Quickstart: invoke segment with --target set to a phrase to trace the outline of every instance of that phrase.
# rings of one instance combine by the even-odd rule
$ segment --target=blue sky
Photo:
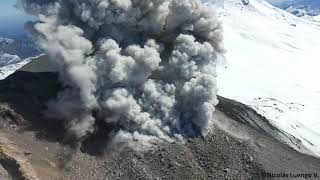
[[[293,1],[295,0],[265,0],[268,2],[275,5],[285,2]],[[317,0],[315,0],[315,1],[316,1]]]
[[[19,16],[23,16],[23,13],[15,8],[14,6],[16,2],[16,0],[1,0],[0,3],[0,16],[3,17],[8,17]]]
[[[27,20],[32,19],[32,17],[25,14],[22,10],[15,7],[16,1],[17,0],[0,0],[0,21],[1,23],[5,23],[4,20],[9,21],[23,20]]]
[[[15,7],[13,6],[16,4],[16,0],[0,0],[0,35],[8,35],[8,36],[20,34],[24,32],[24,23],[29,20],[33,19],[35,19],[30,16],[27,15],[23,12]]]

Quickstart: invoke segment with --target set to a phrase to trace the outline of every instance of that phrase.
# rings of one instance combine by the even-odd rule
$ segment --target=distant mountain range
[[[300,17],[303,16],[307,15],[310,16],[316,16],[320,14],[320,0],[292,0],[281,3],[280,3],[279,7],[280,7],[295,15]]]
[[[0,38],[0,79],[3,79],[24,65],[29,62],[31,57],[35,57],[41,54],[42,50],[38,47],[30,37],[24,34],[20,35],[11,38],[1,37]]]
[[[29,57],[38,55],[42,52],[40,48],[38,48],[38,47],[30,37],[26,35],[20,35],[13,38],[10,38],[0,37],[0,53],[4,53],[12,55],[16,55],[20,57],[18,58],[24,59]]]

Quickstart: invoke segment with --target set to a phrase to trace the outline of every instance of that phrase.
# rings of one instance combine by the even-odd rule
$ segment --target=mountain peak
[[[299,17],[306,16],[316,16],[320,14],[320,1],[316,0],[288,0],[278,4],[279,7],[286,10],[291,13]]]

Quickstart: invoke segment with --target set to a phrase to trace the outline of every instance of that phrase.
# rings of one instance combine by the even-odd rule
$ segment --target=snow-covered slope
[[[7,53],[1,53],[0,51],[0,80],[4,79],[15,72],[15,71],[19,69],[28,63],[33,59],[39,57],[40,55],[39,56],[31,57],[24,59],[20,59],[19,56],[15,55],[5,54]]]
[[[35,57],[30,57],[32,58],[28,58],[20,61],[16,63],[10,64],[7,65],[2,67],[0,65],[0,80],[4,79],[15,72],[16,71],[28,63],[34,58],[37,58]]]
[[[0,80],[5,78],[29,62],[31,58],[29,57],[32,57],[40,55],[41,51],[29,37],[25,36],[18,36],[13,39],[2,37],[0,37]]]
[[[0,52],[7,53],[7,54],[16,55],[23,59],[33,56],[37,56],[37,55],[41,54],[42,51],[29,36],[25,35],[16,35],[18,36],[9,39],[9,38],[0,37]]]
[[[0,44],[10,44],[14,42],[14,40],[12,39],[1,37],[0,38]]]
[[[283,9],[285,9],[285,10],[294,15],[299,17],[308,16],[315,16],[320,14],[320,8],[318,9],[314,9],[310,7],[306,6],[308,7],[302,6],[289,6]]]
[[[15,55],[11,55],[6,53],[1,53],[0,51],[0,67],[2,67],[10,64],[14,64],[19,62],[22,60],[18,57],[20,56]]]
[[[219,2],[214,5],[219,7],[219,15],[223,23],[225,30],[225,46],[227,51],[225,60],[221,60],[218,74],[219,94],[244,103],[251,106],[277,126],[300,139],[305,146],[312,150],[315,154],[320,155],[320,85],[318,81],[320,74],[319,68],[320,66],[319,58],[320,42],[320,22],[307,19],[299,18],[283,10],[276,8],[261,0],[250,0],[249,5],[244,5],[241,0],[226,0],[222,1],[218,0]]]

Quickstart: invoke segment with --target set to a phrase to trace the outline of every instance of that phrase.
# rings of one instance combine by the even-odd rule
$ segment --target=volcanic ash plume
[[[60,79],[65,87],[64,91],[59,93],[57,100],[49,102],[49,109],[56,118],[64,119],[68,131],[79,139],[97,131],[101,128],[108,128],[113,142],[118,143],[126,143],[130,146],[136,147],[140,144],[148,147],[155,141],[171,141],[201,135],[205,136],[208,132],[217,101],[216,77],[215,62],[217,55],[223,52],[222,41],[222,27],[213,11],[198,0],[22,0],[18,3],[30,14],[37,15],[40,21],[27,24],[29,29],[36,38],[40,46],[47,51],[51,59],[60,69]]]

